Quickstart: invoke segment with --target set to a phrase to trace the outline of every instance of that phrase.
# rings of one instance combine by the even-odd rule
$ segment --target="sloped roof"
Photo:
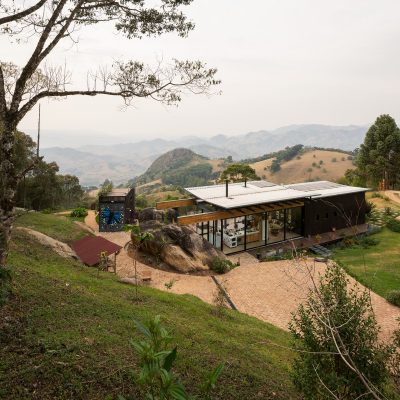
[[[265,181],[251,181],[246,183],[246,187],[244,183],[230,183],[228,186],[228,198],[226,195],[226,184],[186,188],[185,190],[195,197],[206,202],[225,209],[229,209],[259,204],[264,204],[314,197],[318,198],[344,194],[369,191],[368,189],[348,186],[326,181],[322,181],[288,185],[279,185]]]
[[[109,255],[113,254],[119,251],[122,247],[100,236],[88,236],[77,241],[73,242],[71,246],[82,262],[89,266],[94,266],[100,262],[100,256],[101,252],[105,252]]]

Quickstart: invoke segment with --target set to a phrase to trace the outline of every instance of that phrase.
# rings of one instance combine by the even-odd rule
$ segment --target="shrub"
[[[400,290],[391,290],[387,295],[386,297],[387,301],[388,301],[393,304],[399,307],[400,307]]]
[[[386,225],[390,230],[394,232],[399,232],[400,234],[400,221],[393,218],[389,220]]]
[[[379,240],[375,238],[367,236],[366,236],[359,240],[359,242],[360,246],[364,248],[368,248],[376,245],[379,244]]]
[[[378,192],[373,192],[371,196],[371,198],[382,198],[382,195]]]
[[[237,266],[234,263],[227,259],[217,257],[212,261],[211,268],[212,270],[218,273],[222,274],[228,272]]]
[[[331,162],[332,161],[333,162],[337,162],[337,158],[336,157],[332,158]]]
[[[86,209],[82,207],[80,207],[75,209],[70,213],[70,217],[79,218],[83,218],[87,216],[88,214],[88,213]]]
[[[131,340],[131,344],[139,357],[140,371],[135,377],[135,383],[143,387],[146,393],[145,398],[151,400],[189,400],[194,397],[188,395],[182,384],[174,374],[172,368],[177,356],[177,349],[176,345],[172,350],[169,348],[173,338],[166,329],[162,326],[160,315],[144,324],[138,321],[134,321],[137,329],[144,337],[144,340]],[[223,365],[219,364],[215,370],[208,374],[201,388],[203,399],[211,399],[211,392],[216,386],[217,381],[223,369]],[[125,399],[121,394],[118,399]]]
[[[365,213],[369,218],[376,209],[376,205],[373,203],[369,201],[366,202]]]
[[[306,300],[293,315],[289,328],[295,340],[294,344],[297,354],[293,366],[293,377],[295,385],[302,391],[305,399],[312,400],[334,398],[348,399],[365,398],[365,393],[372,387],[375,393],[381,391],[385,385],[388,373],[386,362],[390,353],[390,347],[379,342],[378,337],[379,327],[375,319],[369,295],[367,291],[360,292],[351,285],[343,269],[336,265],[328,266],[326,273],[309,293]],[[339,356],[339,352],[343,353],[343,357]],[[371,396],[367,398],[377,398]],[[331,393],[332,397],[327,394]]]

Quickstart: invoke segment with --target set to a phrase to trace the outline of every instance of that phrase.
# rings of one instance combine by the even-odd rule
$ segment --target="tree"
[[[389,115],[380,115],[369,129],[366,135],[364,142],[360,147],[357,158],[357,167],[367,183],[377,187],[380,182],[385,179],[389,187],[394,187],[399,182],[400,156],[400,131],[396,124],[395,120]]]
[[[388,375],[386,364],[387,359],[390,353],[389,348],[378,342],[378,335],[379,329],[374,316],[368,292],[358,292],[356,287],[352,286],[348,280],[344,271],[337,264],[328,265],[325,276],[320,279],[319,285],[315,282],[305,303],[300,305],[290,324],[290,330],[296,340],[295,345],[298,355],[294,363],[294,381],[296,385],[304,394],[306,399],[336,399],[347,400],[359,398],[372,399],[383,399],[381,392]]]
[[[246,179],[257,180],[261,180],[256,174],[255,170],[247,164],[242,164],[238,163],[236,164],[232,164],[226,169],[222,172],[220,177],[220,181],[228,180],[232,182],[238,182],[242,181]]]
[[[189,5],[193,0],[162,0],[156,1],[142,0],[40,0],[23,8],[17,8],[19,3],[12,0],[0,0],[0,29],[2,34],[16,39],[17,44],[22,40],[35,41],[34,48],[25,65],[21,66],[0,59],[0,119],[3,129],[0,144],[0,269],[7,263],[8,248],[14,216],[15,192],[23,174],[18,173],[13,157],[15,144],[15,135],[18,124],[31,109],[42,99],[47,98],[59,99],[74,95],[94,96],[98,95],[119,96],[127,106],[137,98],[150,98],[165,104],[178,104],[184,92],[199,93],[208,93],[213,86],[219,83],[215,78],[216,69],[208,68],[200,61],[182,61],[174,60],[169,66],[158,65],[152,68],[137,61],[115,62],[111,69],[103,68],[92,74],[88,74],[88,83],[86,89],[71,86],[71,73],[64,67],[52,67],[45,63],[46,59],[60,43],[69,39],[74,41],[74,31],[95,24],[114,24],[117,31],[130,39],[139,39],[144,36],[156,36],[173,32],[184,38],[195,26],[181,11],[181,7]],[[37,160],[32,160],[31,169]]]

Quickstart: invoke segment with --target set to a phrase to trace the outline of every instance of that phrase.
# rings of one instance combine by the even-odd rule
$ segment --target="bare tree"
[[[220,82],[215,79],[216,69],[206,67],[201,61],[182,61],[174,60],[170,65],[151,67],[137,61],[117,62],[109,70],[104,68],[88,75],[88,83],[86,88],[77,88],[72,86],[71,75],[65,66],[53,67],[46,65],[46,59],[61,42],[74,39],[74,30],[90,25],[114,23],[117,31],[131,40],[147,36],[156,36],[173,31],[183,38],[195,27],[182,12],[180,7],[189,5],[193,0],[49,0],[41,0],[31,5],[18,7],[19,2],[12,0],[0,0],[0,33],[11,38],[26,39],[35,43],[33,50],[24,66],[18,66],[13,63],[0,60],[0,122],[2,131],[0,142],[0,268],[7,264],[8,248],[14,216],[14,198],[18,182],[26,171],[17,171],[13,162],[14,137],[18,124],[39,100],[46,98],[63,98],[76,95],[92,96],[104,95],[121,97],[127,106],[136,98],[150,98],[168,105],[179,103],[184,92],[189,92],[197,94],[210,92],[211,88]],[[34,166],[34,161],[28,169]]]

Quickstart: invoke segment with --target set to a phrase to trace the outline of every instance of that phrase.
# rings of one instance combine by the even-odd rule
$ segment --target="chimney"
[[[244,182],[244,187],[247,187],[247,177],[245,177]]]
[[[229,190],[228,186],[229,182],[228,180],[225,180],[226,190],[226,197],[229,197]]]

